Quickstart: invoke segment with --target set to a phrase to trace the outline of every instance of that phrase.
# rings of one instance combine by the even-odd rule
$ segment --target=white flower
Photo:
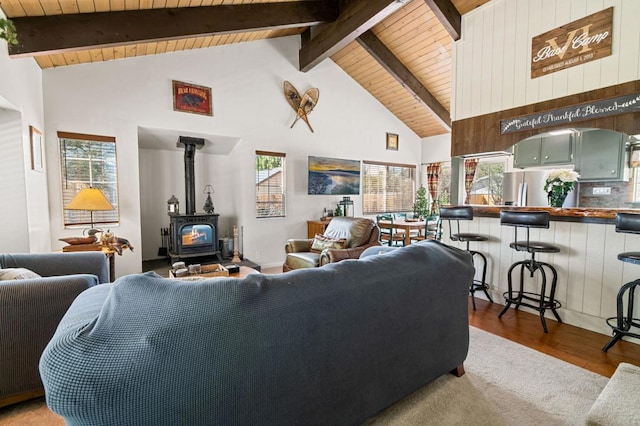
[[[549,182],[558,179],[563,182],[576,182],[579,176],[579,174],[573,170],[567,169],[554,169],[556,170],[551,170],[547,173],[546,177],[546,181]]]

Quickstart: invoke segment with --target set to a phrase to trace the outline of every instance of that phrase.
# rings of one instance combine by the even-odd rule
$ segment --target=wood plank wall
[[[452,124],[452,132],[451,155],[456,156],[496,151],[506,150],[522,139],[557,128],[575,127],[609,129],[629,134],[640,134],[640,112],[623,114],[577,122],[555,126],[504,134],[500,133],[500,120],[561,108],[628,94],[640,92],[640,79],[632,82],[617,85],[605,88],[516,108],[455,121]]]
[[[625,283],[640,278],[640,266],[617,261],[617,253],[628,251],[640,251],[640,236],[631,234],[616,233],[614,224],[605,224],[551,221],[549,229],[531,229],[531,240],[552,242],[561,248],[561,252],[554,254],[538,254],[536,258],[554,265],[558,273],[558,285],[555,297],[563,304],[558,313],[566,323],[609,335],[612,331],[606,324],[605,319],[616,315],[616,298],[619,288]],[[503,293],[507,291],[507,272],[512,263],[527,258],[524,252],[517,252],[508,246],[514,237],[513,227],[501,226],[499,218],[477,217],[470,221],[460,221],[460,232],[478,233],[490,237],[488,242],[470,243],[470,249],[484,253],[488,259],[487,281],[491,287],[490,291],[495,303],[504,304]],[[444,220],[443,227],[443,242],[464,249],[464,244],[454,242],[449,239],[449,224]],[[538,277],[532,281],[527,275],[525,291],[539,291],[539,282]],[[480,279],[480,269],[476,266],[476,279]],[[546,317],[553,319],[553,315],[548,311]],[[476,292],[477,297],[485,297],[481,292]],[[640,307],[636,306],[636,311],[640,311]],[[524,237],[520,230],[519,237]]]
[[[494,0],[464,15],[462,25],[462,39],[454,44],[453,91],[451,114],[455,125],[456,121],[529,105],[535,108],[544,108],[547,101],[578,94],[587,94],[598,89],[611,87],[628,82],[634,82],[640,79],[640,26],[636,25],[640,17],[640,2],[620,0],[517,0]],[[531,80],[530,59],[532,37],[612,6],[614,7],[612,56],[560,71]],[[471,142],[472,133],[465,142],[452,135],[452,156],[505,149],[516,142],[491,142],[492,134],[486,135],[475,142]],[[486,121],[464,129],[465,134],[485,129]],[[531,136],[521,132],[519,140]]]

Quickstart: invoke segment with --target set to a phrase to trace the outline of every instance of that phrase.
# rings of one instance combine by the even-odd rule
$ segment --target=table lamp
[[[110,203],[102,192],[102,191],[96,188],[89,187],[81,189],[69,203],[65,208],[67,210],[84,210],[90,212],[91,229],[94,229],[93,211],[105,211],[114,210],[114,207]]]

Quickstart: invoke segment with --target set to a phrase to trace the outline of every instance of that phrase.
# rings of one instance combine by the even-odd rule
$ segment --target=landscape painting
[[[330,158],[309,156],[308,163],[308,194],[313,195],[321,194],[334,195],[358,195],[360,186],[360,160],[349,160]]]

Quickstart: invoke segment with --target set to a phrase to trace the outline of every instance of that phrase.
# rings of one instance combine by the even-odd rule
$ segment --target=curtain
[[[428,190],[432,200],[431,207],[431,215],[434,215],[436,211],[436,202],[438,195],[439,176],[441,168],[442,163],[438,162],[439,163],[431,163],[427,164],[427,182]]]
[[[470,197],[476,170],[479,160],[477,159],[467,159],[464,164],[465,172],[465,185],[466,197],[465,204],[469,204]]]

